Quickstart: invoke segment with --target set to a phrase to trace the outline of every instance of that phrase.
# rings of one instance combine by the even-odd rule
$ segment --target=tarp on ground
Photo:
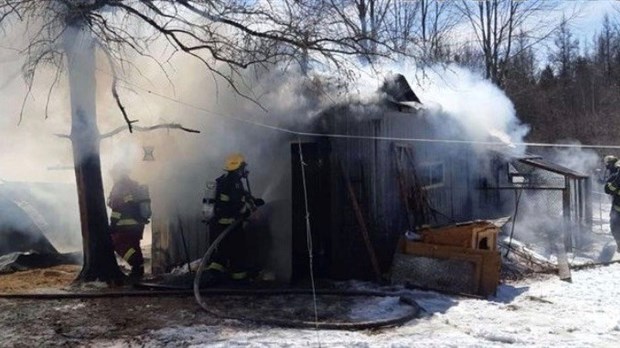
[[[60,252],[69,252],[83,249],[80,231],[79,212],[75,185],[62,183],[28,182],[8,182],[0,180],[0,255],[10,252],[35,250],[40,253],[52,252],[51,245]]]
[[[34,252],[15,252],[0,256],[0,274],[12,273],[14,272],[37,268],[44,268],[69,264],[80,264],[81,257],[81,253],[69,253],[65,254],[55,253],[41,254]]]
[[[41,254],[58,254],[58,252],[45,235],[44,232],[48,225],[45,219],[36,209],[24,202],[17,202],[8,198],[0,193],[0,255],[3,255],[14,252],[35,252]]]

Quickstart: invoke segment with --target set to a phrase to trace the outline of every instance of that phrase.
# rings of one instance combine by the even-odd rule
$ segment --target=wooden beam
[[[369,254],[373,270],[377,281],[381,281],[381,274],[380,269],[374,248],[373,248],[365,221],[355,193],[352,185],[347,174],[346,173],[344,168],[341,163],[340,167],[349,195],[350,200],[352,204],[361,233],[367,250]]]

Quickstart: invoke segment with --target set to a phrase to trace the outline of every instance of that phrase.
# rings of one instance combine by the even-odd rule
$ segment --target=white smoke
[[[447,67],[433,67],[425,71],[422,76],[417,77],[420,82],[420,90],[419,97],[423,103],[438,105],[437,111],[450,117],[465,131],[464,140],[484,142],[502,143],[506,145],[503,151],[509,151],[518,156],[525,152],[525,146],[515,147],[515,143],[525,143],[524,139],[529,131],[529,126],[524,124],[518,119],[514,105],[502,90],[479,74],[456,66],[452,65]],[[487,152],[490,148],[485,145],[477,145],[473,147],[479,152]]]
[[[598,168],[602,168],[602,160],[596,151],[577,147],[581,144],[577,141],[562,141],[563,144],[571,144],[576,147],[558,148],[554,148],[548,154],[549,159],[558,164],[587,175],[594,172]]]
[[[483,78],[480,74],[455,65],[449,65],[445,66],[437,65],[421,68],[417,66],[409,60],[406,59],[399,63],[385,63],[374,67],[374,74],[368,71],[360,76],[360,84],[366,87],[359,95],[372,95],[372,91],[376,91],[377,81],[395,73],[399,73],[405,76],[426,109],[434,113],[439,113],[447,115],[466,132],[458,140],[467,140],[479,142],[500,142],[510,145],[516,143],[523,143],[525,137],[529,131],[529,127],[521,122],[518,118],[513,104],[503,91],[491,82]],[[450,124],[438,125],[447,129],[452,128]],[[375,80],[374,84],[368,80]]]
[[[174,222],[176,215],[199,216],[204,184],[222,174],[221,166],[226,155],[231,152],[243,152],[248,160],[254,194],[270,201],[289,199],[290,146],[297,138],[283,132],[259,126],[256,123],[300,130],[308,129],[317,114],[326,108],[355,99],[370,103],[378,98],[378,89],[389,72],[403,73],[428,109],[450,116],[455,124],[466,130],[465,139],[485,141],[498,137],[510,142],[521,142],[528,130],[516,118],[514,108],[503,92],[478,75],[457,67],[417,69],[414,64],[378,63],[372,71],[366,67],[346,67],[347,71],[357,71],[357,78],[334,71],[318,71],[306,77],[290,66],[275,67],[269,70],[249,69],[235,79],[236,85],[246,98],[233,91],[226,82],[207,71],[202,63],[178,54],[166,64],[172,67],[166,77],[157,65],[148,59],[139,57],[127,57],[142,71],[123,75],[120,84],[121,98],[131,119],[138,119],[140,126],[176,122],[201,131],[199,135],[167,130],[131,134],[125,132],[101,141],[101,152],[105,188],[108,193],[112,186],[108,171],[116,161],[125,161],[133,168],[133,178],[150,186],[155,213]],[[68,134],[70,122],[69,98],[66,77],[62,77],[53,95],[49,120],[43,120],[47,90],[55,73],[50,67],[35,85],[34,99],[28,102],[22,125],[16,127],[21,101],[15,98],[16,91],[25,92],[22,80],[11,80],[0,96],[9,106],[0,117],[1,127],[0,177],[9,180],[74,182],[73,171],[49,171],[47,167],[73,164],[69,140],[54,137],[53,133]],[[104,133],[123,125],[124,121],[109,91],[111,81],[110,72],[99,58],[97,78],[97,108],[99,130]],[[155,161],[142,161],[144,146],[154,146]],[[18,71],[21,61],[11,63],[7,71]],[[17,148],[8,144],[24,144]],[[449,123],[440,127],[451,128]]]

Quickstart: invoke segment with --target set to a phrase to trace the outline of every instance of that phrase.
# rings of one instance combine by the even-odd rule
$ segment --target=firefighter
[[[112,210],[110,222],[110,228],[111,236],[115,252],[127,262],[131,267],[130,280],[135,281],[141,279],[144,274],[144,259],[140,246],[140,242],[143,237],[145,224],[149,224],[150,212],[150,207],[145,209],[144,203],[149,202],[148,194],[148,190],[130,178],[128,168],[120,164],[116,164],[112,170],[111,174],[114,184],[108,200],[108,205]]]
[[[604,188],[605,192],[612,197],[612,205],[610,213],[610,226],[611,232],[616,242],[618,252],[620,252],[620,162],[617,158],[609,159],[607,158],[612,156],[606,156],[605,160],[607,168],[611,174],[606,181]],[[613,162],[613,168],[609,168],[611,162]]]
[[[616,174],[618,170],[618,167],[616,167],[617,161],[618,163],[618,158],[612,155],[608,155],[604,157],[604,162],[607,173],[607,178],[612,175]]]
[[[602,185],[606,184],[608,178],[615,173],[616,169],[615,170],[615,165],[618,160],[617,156],[611,155],[606,155],[603,159],[603,163],[605,167],[602,171],[600,168],[595,169],[594,177],[596,178],[597,182]]]
[[[244,219],[250,216],[251,212],[264,203],[263,199],[254,199],[249,189],[247,165],[243,155],[236,153],[228,156],[224,165],[225,174],[216,179],[214,198],[209,200],[213,205],[213,215],[209,221],[210,234],[211,240],[215,240],[218,236],[239,219]],[[239,281],[248,280],[250,268],[247,258],[247,238],[245,234],[243,223],[238,223],[220,243],[213,256],[212,261],[207,268],[206,284],[213,285],[226,280]],[[244,186],[243,179],[245,179],[247,188]]]

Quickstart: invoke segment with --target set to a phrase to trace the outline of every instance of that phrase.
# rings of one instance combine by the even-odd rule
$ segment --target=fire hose
[[[193,293],[198,304],[209,314],[225,319],[229,319],[245,321],[251,321],[263,325],[297,328],[333,329],[350,330],[358,330],[399,325],[416,318],[420,312],[420,308],[412,298],[405,296],[400,296],[400,302],[409,306],[410,310],[403,315],[396,318],[371,321],[357,322],[319,322],[313,321],[271,318],[251,319],[243,317],[239,317],[214,311],[210,309],[202,297],[200,286],[201,276],[205,268],[219,244],[226,236],[240,224],[244,222],[245,218],[237,219],[237,220],[223,231],[213,242],[204,255],[196,272],[193,284]],[[366,296],[393,297],[398,294],[389,292],[371,291],[339,290],[316,290],[315,294],[328,295],[353,296]],[[275,289],[275,291],[266,290],[250,290],[245,294],[254,295],[280,296],[287,294],[300,294],[309,295],[313,294],[312,290],[304,289]],[[252,216],[258,210],[254,210],[248,218]]]

